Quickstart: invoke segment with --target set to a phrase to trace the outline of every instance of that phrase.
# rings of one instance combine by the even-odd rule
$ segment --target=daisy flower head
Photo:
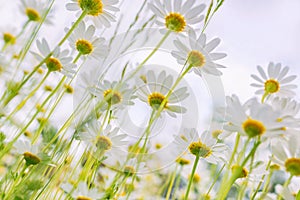
[[[76,28],[68,39],[70,44],[71,48],[75,50],[79,53],[84,56],[91,56],[91,57],[96,59],[103,58],[107,55],[108,49],[108,47],[104,44],[106,39],[95,36],[95,30],[96,30],[95,26],[91,25],[87,27],[84,21],[83,21],[81,22],[80,22],[77,28]],[[66,29],[66,32],[70,30]]]
[[[23,155],[23,157],[26,163],[26,165],[36,165],[40,163],[44,163],[45,164],[49,163],[50,160],[48,156],[40,151],[39,148],[40,147],[36,145],[32,145],[30,141],[27,139],[18,139],[14,144],[15,152],[21,155]]]
[[[268,102],[267,103],[272,106],[273,110],[279,114],[280,118],[278,118],[278,121],[284,121],[287,125],[289,127],[297,128],[299,127],[300,119],[295,117],[299,114],[300,108],[300,103],[295,100],[290,98],[270,97]]]
[[[137,158],[132,158],[128,160],[125,165],[123,169],[123,171],[124,175],[129,177],[130,176],[131,176],[139,172],[145,172],[146,170],[146,166],[145,162],[139,162]]]
[[[12,45],[16,44],[16,39],[17,41],[16,35],[17,37],[17,32],[16,28],[8,26],[4,30],[3,28],[1,29],[2,37],[3,41],[5,45]]]
[[[76,71],[74,70],[76,66],[72,61],[72,57],[69,56],[69,51],[67,50],[60,51],[62,50],[59,47],[54,50],[53,53],[51,51],[47,41],[44,39],[40,40],[37,40],[37,47],[39,51],[39,53],[31,52],[34,56],[39,62],[43,61],[46,57],[45,64],[47,68],[48,68],[49,72],[56,72],[56,71],[60,72],[66,76],[71,77],[75,74]],[[46,58],[50,55],[51,54],[50,58]]]
[[[104,155],[109,159],[111,159],[108,161],[117,161],[120,156],[120,153],[126,151],[123,151],[123,148],[126,144],[126,134],[124,134],[120,133],[118,128],[111,129],[113,128],[110,125],[106,127],[103,131],[99,130],[101,129],[101,125],[98,121],[94,120],[88,124],[85,132],[80,132],[78,136],[78,139],[85,142],[84,143],[88,146],[87,147],[91,148],[93,152],[98,152],[103,153],[104,151]]]
[[[243,135],[251,138],[260,137],[263,139],[270,137],[275,137],[284,134],[286,130],[285,123],[278,121],[279,115],[273,110],[271,106],[264,104],[260,104],[255,98],[249,101],[242,105],[240,101],[237,96],[233,95],[232,97],[227,97],[226,100],[227,107],[226,108],[226,112],[225,119],[227,123],[224,127],[225,130],[232,132],[237,132]]]
[[[195,156],[199,156],[206,160],[207,162],[215,164],[226,161],[227,154],[226,153],[228,149],[226,145],[217,142],[217,138],[216,140],[209,131],[204,131],[199,137],[198,133],[196,129],[183,129],[183,134],[179,136],[179,135],[175,136],[175,140],[174,142],[176,146],[177,151],[182,152],[180,153],[186,152],[187,148],[191,154]]]
[[[299,136],[295,135],[292,135],[289,139],[288,141],[276,141],[278,142],[272,144],[272,151],[274,155],[274,157],[273,161],[281,167],[283,168],[289,173],[293,176],[300,176],[300,155]]]
[[[111,26],[111,22],[115,22],[115,16],[111,13],[114,12],[118,12],[119,10],[116,6],[119,2],[119,0],[71,0],[71,2],[66,4],[66,6],[67,10],[74,11],[80,11],[86,12],[87,15],[91,17],[91,18],[94,22],[96,26],[100,27],[104,26],[107,28]]]
[[[38,22],[42,20],[43,16],[47,10],[47,6],[46,2],[44,2],[36,0],[21,0],[21,2],[20,9],[22,13],[24,13],[27,17],[29,21]],[[50,16],[48,16],[45,21],[45,23],[51,24],[52,22],[48,19],[52,17]],[[50,14],[51,16],[51,11]],[[24,12],[25,9],[25,13]]]
[[[182,42],[179,38],[174,41],[174,45],[176,46],[177,50],[171,52],[172,56],[176,58],[179,64],[184,65],[190,66],[195,73],[201,76],[202,72],[213,75],[218,76],[222,75],[218,68],[226,68],[223,66],[214,62],[216,61],[225,57],[226,57],[226,53],[214,53],[213,50],[219,45],[221,40],[218,38],[216,38],[208,42],[207,43],[206,35],[202,34],[197,38],[195,31],[191,29],[188,34],[189,42]]]
[[[195,0],[184,1],[186,2],[182,4],[182,0],[167,0],[163,1],[159,0],[155,0],[147,5],[153,12],[156,16],[156,23],[160,26],[164,27],[170,31],[178,33],[188,30],[191,26],[201,22],[205,17],[200,13],[204,10],[206,6],[202,4],[195,6]]]
[[[100,99],[98,100],[101,101],[105,101],[105,105],[101,108],[103,109],[107,109],[108,107],[112,109],[116,109],[117,108],[118,110],[122,109],[126,106],[129,106],[134,104],[132,100],[136,98],[133,94],[133,89],[129,87],[129,85],[125,83],[121,83],[116,81],[111,82],[107,80],[103,80],[105,81],[98,83],[97,87],[93,88],[90,88],[90,92]]]
[[[175,105],[187,98],[189,95],[187,92],[187,88],[183,87],[178,89],[173,92],[167,97],[170,89],[173,85],[173,79],[172,75],[167,75],[165,71],[161,72],[157,75],[151,70],[146,73],[146,75],[141,78],[137,78],[137,84],[139,87],[137,90],[137,95],[140,100],[148,104],[153,110],[158,110],[163,103],[164,103],[163,111],[165,111],[172,117],[176,117],[176,113],[186,113],[186,108],[182,107],[183,106]]]
[[[287,66],[282,68],[281,62],[276,64],[272,62],[270,62],[268,66],[267,73],[264,70],[261,66],[257,66],[257,69],[260,75],[260,77],[256,75],[252,74],[251,76],[254,80],[258,82],[259,83],[253,83],[250,85],[259,89],[256,92],[256,94],[263,94],[262,101],[267,97],[271,95],[274,95],[282,97],[291,97],[295,95],[295,92],[292,90],[298,87],[294,84],[291,84],[292,81],[296,79],[297,75],[288,75],[289,69]]]

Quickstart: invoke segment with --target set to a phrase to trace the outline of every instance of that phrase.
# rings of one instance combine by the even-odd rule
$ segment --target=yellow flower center
[[[132,176],[135,172],[135,170],[133,166],[125,166],[124,170],[124,174],[127,176]]]
[[[80,54],[85,55],[90,54],[93,50],[93,46],[89,41],[82,39],[78,39],[80,40],[77,40],[76,44],[76,48]]]
[[[273,79],[270,79],[266,81],[265,84],[265,92],[268,93],[275,93],[279,91],[280,90],[280,86],[279,82]]]
[[[79,5],[82,10],[87,12],[88,15],[97,16],[103,13],[103,4],[101,0],[78,0]]]
[[[189,64],[195,67],[203,67],[205,65],[206,61],[205,56],[200,52],[196,50],[191,50],[193,51],[189,52],[188,56],[188,60]]]
[[[186,22],[184,16],[183,16],[179,13],[175,13],[171,12],[170,14],[165,17],[165,22],[166,28],[172,31],[177,32],[182,32],[184,30],[186,26]]]
[[[220,134],[221,135],[223,132],[223,130],[214,130],[212,133],[213,138],[218,138]]]
[[[205,158],[210,156],[212,152],[212,150],[204,144],[202,142],[198,141],[199,142],[193,142],[189,145],[189,149],[192,154],[196,156],[199,155],[201,157]]]
[[[193,179],[194,184],[195,183],[199,183],[201,179],[200,175],[196,173],[195,172]]]
[[[254,120],[249,118],[249,119],[246,120],[242,125],[243,128],[246,133],[249,137],[253,137],[264,134],[264,133],[266,130],[266,129],[262,122],[258,121],[259,120]]]
[[[115,91],[111,90],[113,89],[109,89],[105,91],[104,91],[103,95],[107,102],[108,103],[112,105],[120,103],[122,100],[122,96],[119,92]]]
[[[11,35],[13,34],[8,33],[4,33],[3,35],[3,39],[6,44],[15,44],[16,43],[16,39],[15,36]]]
[[[32,8],[26,8],[26,11],[25,12],[29,20],[34,21],[39,21],[41,19],[40,15],[38,11]]]
[[[285,162],[285,165],[286,171],[290,173],[291,175],[296,176],[300,176],[300,158],[289,158],[291,159],[287,159]]]
[[[41,162],[41,160],[38,156],[33,154],[29,152],[25,152],[23,155],[27,165],[35,165]]]
[[[44,88],[46,92],[47,91],[52,91],[53,89],[51,86],[47,85],[46,84]]]
[[[64,86],[66,90],[67,93],[72,94],[74,93],[74,89],[71,85],[65,84]]]
[[[179,158],[175,161],[181,165],[186,165],[190,164],[190,161],[187,159],[183,158]]]
[[[98,149],[106,151],[111,149],[112,148],[112,144],[111,140],[107,137],[103,136],[99,136],[97,139],[96,144],[96,146]]]
[[[276,169],[276,171],[279,170],[280,170],[280,166],[276,164],[274,164],[270,166],[270,169],[275,171]]]
[[[155,146],[156,149],[161,149],[163,145],[159,143],[156,143]]]
[[[238,178],[244,178],[248,176],[248,170],[247,169],[243,167],[242,169],[241,166],[235,165],[231,168],[231,169],[233,173],[239,173]],[[240,172],[239,172],[236,170],[240,170]]]
[[[150,106],[154,109],[158,110],[161,105],[165,99],[165,96],[162,94],[158,92],[154,92],[148,96],[148,102]],[[164,108],[167,108],[167,105],[168,101],[166,101],[165,105],[164,103]]]
[[[46,65],[48,69],[50,72],[55,71],[61,71],[61,70],[63,67],[60,61],[56,58],[50,57],[52,58],[48,58],[46,62]]]
[[[93,200],[91,198],[83,196],[79,196],[75,199],[78,200]]]

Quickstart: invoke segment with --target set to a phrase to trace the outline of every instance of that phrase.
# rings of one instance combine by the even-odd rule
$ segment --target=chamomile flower
[[[91,25],[87,27],[86,26],[85,22],[82,21],[78,26],[73,32],[69,38],[68,38],[70,46],[79,53],[84,56],[92,57],[96,59],[102,58],[106,56],[108,51],[108,48],[105,44],[104,46],[105,40],[106,39],[95,36],[95,30],[96,30],[95,26]],[[70,31],[67,28],[66,31]]]
[[[47,6],[46,2],[44,2],[36,0],[21,0],[21,3],[20,8],[21,12],[25,14],[27,17],[29,21],[37,22],[41,21],[44,14],[45,14],[47,7],[45,6]],[[51,24],[51,21],[48,19],[51,19],[51,16],[48,16],[45,21],[45,23]],[[50,13],[51,15],[51,12]]]
[[[281,195],[284,198],[282,199],[289,200],[295,200],[296,195],[300,192],[300,188],[297,184],[293,183],[291,184],[287,187],[283,187],[283,186],[279,184],[275,186],[275,190],[277,194]]]
[[[131,176],[136,173],[145,171],[146,170],[146,166],[145,162],[140,162],[136,159],[138,158],[133,158],[128,160],[123,168],[123,172],[125,176]]]
[[[132,100],[136,98],[133,94],[133,89],[130,88],[128,84],[124,83],[120,83],[116,81],[111,82],[106,80],[102,81],[104,82],[100,82],[96,88],[90,88],[90,92],[92,93],[99,98],[100,101],[106,101],[106,105],[102,108],[105,109],[109,107],[112,109],[119,108],[117,109],[122,109],[126,106],[132,105],[134,104]]]
[[[23,155],[23,157],[26,163],[26,165],[36,165],[40,163],[45,163],[50,161],[49,157],[45,154],[40,151],[39,150],[39,146],[37,145],[32,145],[30,141],[26,139],[18,139],[14,144],[15,149],[16,153]]]
[[[61,51],[59,47],[54,50],[53,53],[51,51],[47,41],[44,39],[40,40],[42,41],[37,40],[37,47],[39,51],[39,53],[31,52],[35,57],[38,61],[42,61],[51,54],[53,55],[46,59],[45,64],[49,71],[52,72],[56,72],[56,71],[60,72],[66,76],[71,77],[76,71],[74,70],[76,66],[72,61],[72,57],[69,56],[69,52],[70,51],[66,50]]]
[[[87,146],[89,149],[90,147],[93,152],[99,151],[97,152],[105,152],[104,154],[105,156],[113,161],[116,161],[120,155],[120,153],[125,152],[123,149],[127,142],[125,140],[127,136],[124,134],[119,133],[119,129],[117,128],[112,129],[110,125],[106,127],[103,131],[100,131],[101,124],[95,120],[88,124],[87,131],[79,133],[79,139],[84,142]]]
[[[183,107],[178,105],[178,103],[188,97],[187,88],[185,87],[180,88],[171,93],[171,94],[168,98],[166,97],[170,89],[173,85],[173,77],[170,75],[166,75],[166,71],[162,71],[159,75],[155,75],[154,71],[150,70],[145,76],[143,76],[137,80],[137,85],[141,86],[137,89],[137,95],[140,100],[148,104],[153,110],[158,110],[161,105],[165,100],[165,104],[163,110],[167,112],[171,117],[176,117],[175,113],[185,113],[186,109]]]
[[[115,22],[115,16],[111,13],[114,12],[118,12],[119,10],[116,6],[117,3],[118,5],[119,0],[71,0],[71,3],[67,3],[66,6],[67,10],[81,12],[81,10],[86,12],[88,16],[92,19],[97,27],[101,27],[103,26],[107,27],[107,28],[111,26],[111,22]]]
[[[300,120],[297,118],[295,117],[299,114],[300,108],[300,103],[290,98],[271,97],[267,103],[272,106],[272,107],[275,112],[278,112],[279,116],[278,121],[283,121],[287,124],[287,128],[288,127],[298,128],[299,126]]]
[[[4,29],[6,30],[1,30],[2,35],[2,39],[3,39],[5,45],[14,45],[16,43],[17,37],[16,39],[17,33],[17,32],[15,28],[10,27],[8,28]]]
[[[291,136],[288,141],[276,141],[278,142],[272,144],[272,151],[275,157],[274,157],[273,161],[277,164],[279,165],[283,168],[289,173],[293,176],[300,176],[300,155],[299,136],[297,135],[291,135]]]
[[[285,133],[286,128],[284,123],[278,121],[279,115],[273,110],[271,106],[264,104],[260,104],[256,99],[246,102],[248,103],[243,106],[237,96],[233,95],[232,97],[227,97],[226,100],[227,106],[225,119],[227,123],[224,127],[225,130],[233,132],[237,132],[245,136],[252,138],[259,136],[263,139],[265,139],[268,137],[275,137]]]
[[[204,10],[206,6],[202,4],[195,6],[195,0],[185,1],[184,5],[181,0],[168,0],[161,2],[161,0],[156,0],[151,3],[148,3],[149,8],[151,9],[156,16],[156,24],[169,30],[177,33],[181,32],[186,31],[193,25],[200,23],[205,17],[200,13]]]
[[[188,151],[195,156],[199,155],[201,157],[210,163],[216,164],[221,162],[225,162],[227,155],[226,153],[228,149],[226,145],[219,143],[217,143],[217,139],[213,138],[212,134],[208,131],[203,132],[199,138],[198,132],[194,129],[184,129],[182,135],[179,135],[175,136],[175,140],[174,142],[176,146],[177,152],[181,153]]]
[[[289,69],[289,67],[284,67],[283,69],[280,63],[275,64],[274,62],[270,62],[268,66],[268,72],[266,73],[261,66],[257,66],[257,70],[258,70],[261,77],[253,74],[250,76],[258,82],[259,83],[252,83],[251,86],[259,88],[258,89],[255,94],[261,94],[263,95],[263,99],[271,95],[279,96],[284,97],[290,97],[295,95],[295,92],[292,90],[298,87],[294,84],[291,84],[292,81],[296,79],[297,75],[288,75]]]
[[[221,71],[218,70],[218,68],[225,68],[225,67],[214,62],[227,56],[225,53],[214,53],[213,51],[220,43],[220,39],[216,38],[207,43],[206,35],[202,34],[197,38],[195,31],[191,29],[188,34],[189,38],[189,42],[182,42],[179,38],[174,41],[174,45],[176,46],[177,50],[172,52],[172,56],[176,58],[178,63],[182,65],[186,64],[188,66],[192,67],[192,70],[197,74],[201,76],[202,72],[213,75],[218,76],[222,75]]]

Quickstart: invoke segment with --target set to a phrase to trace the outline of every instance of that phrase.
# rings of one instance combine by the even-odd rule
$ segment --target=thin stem
[[[206,196],[209,196],[209,194],[213,188],[218,179],[220,175],[224,169],[226,165],[227,164],[224,164],[216,176],[213,182],[209,188],[206,194]]]
[[[177,166],[177,163],[173,173],[171,177],[171,180],[169,184],[168,190],[166,196],[165,200],[166,199],[167,200],[169,200],[169,199],[171,195],[172,190],[175,179],[176,177],[178,164]]]
[[[184,200],[188,200],[189,193],[191,188],[194,176],[198,163],[200,159],[199,153],[198,155],[197,153],[196,159],[195,159],[191,175],[189,180],[188,187],[185,194]]]
[[[171,33],[172,31],[169,30],[159,42],[150,54],[141,62],[130,76],[126,79],[125,78],[125,82],[132,78],[144,65],[157,51],[168,37]]]

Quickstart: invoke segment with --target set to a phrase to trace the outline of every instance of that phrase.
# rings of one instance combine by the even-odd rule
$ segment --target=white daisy
[[[300,188],[298,184],[293,183],[291,184],[287,187],[283,187],[282,185],[278,184],[275,186],[275,190],[277,194],[280,194],[283,198],[285,200],[295,200],[296,195],[300,192]]]
[[[67,10],[81,12],[81,10],[86,12],[89,17],[93,20],[96,26],[100,27],[104,26],[108,28],[109,27],[111,26],[111,22],[115,22],[115,16],[111,13],[114,12],[118,12],[119,10],[116,6],[119,2],[119,0],[71,0],[71,3],[67,3],[66,6]]]
[[[162,2],[159,0],[154,0],[152,3],[148,3],[149,8],[155,13],[156,17],[156,23],[160,26],[164,27],[174,32],[178,32],[187,31],[191,26],[201,22],[205,17],[200,13],[204,10],[206,6],[202,4],[195,6],[195,0],[191,0],[187,1],[182,5],[182,0],[166,0]]]
[[[131,176],[136,173],[143,172],[147,171],[146,170],[146,167],[145,162],[141,162],[136,158],[132,158],[128,160],[125,165],[122,169],[123,169],[123,172],[125,176]]]
[[[22,13],[24,13],[27,17],[29,21],[37,22],[41,21],[44,14],[46,13],[47,9],[47,3],[45,2],[40,1],[36,0],[21,0],[21,2],[20,9]],[[50,20],[52,17],[52,13],[50,12],[44,22],[49,24],[53,24],[52,23]],[[24,12],[25,9],[25,13]]]
[[[174,41],[174,45],[177,47],[177,51],[172,51],[172,56],[176,58],[178,63],[182,65],[186,65],[192,67],[193,71],[197,74],[201,76],[202,72],[209,74],[219,76],[223,74],[217,68],[226,68],[223,66],[214,62],[227,56],[225,53],[215,53],[211,52],[220,44],[220,39],[216,38],[207,43],[206,36],[205,34],[202,34],[197,38],[195,31],[191,29],[188,35],[189,41],[188,43],[187,38],[183,43],[179,38]]]
[[[203,132],[199,138],[198,132],[194,129],[183,129],[183,134],[179,136],[179,135],[175,136],[175,140],[174,142],[176,146],[176,151],[182,154],[183,153],[187,151],[187,148],[191,154],[195,155],[200,154],[198,155],[207,161],[207,162],[215,164],[227,162],[226,161],[228,147],[224,144],[218,143],[216,139],[212,136],[212,134],[208,131]]]
[[[103,58],[107,55],[109,50],[107,46],[105,44],[104,46],[105,40],[106,39],[95,36],[95,30],[96,30],[95,26],[91,25],[87,27],[86,26],[85,22],[82,21],[78,26],[73,32],[69,38],[68,38],[71,48],[77,51],[82,55],[90,56],[96,59]],[[66,32],[70,31],[66,28]]]
[[[69,77],[73,77],[71,76],[77,72],[74,70],[76,66],[72,61],[72,57],[69,56],[69,50],[65,50],[61,51],[59,47],[54,50],[53,53],[51,51],[47,41],[44,39],[40,40],[42,41],[37,40],[37,47],[40,53],[31,52],[35,57],[38,61],[42,61],[51,54],[53,55],[47,59],[46,58],[45,64],[49,71],[52,72],[58,71],[65,75]]]
[[[137,91],[137,95],[141,101],[145,102],[153,109],[158,110],[161,105],[166,98],[166,97],[173,85],[173,79],[172,75],[166,75],[166,71],[162,71],[159,75],[155,75],[154,71],[149,70],[146,75],[141,78],[137,79],[137,84],[139,87]],[[183,87],[178,89],[171,93],[171,94],[166,101],[166,103],[164,106],[164,110],[172,117],[176,117],[175,113],[185,113],[186,109],[183,107],[178,105],[179,102],[182,101],[190,95],[187,92],[187,87]]]
[[[127,136],[124,134],[119,133],[119,129],[117,128],[111,129],[113,128],[109,125],[102,131],[100,131],[101,124],[95,120],[86,125],[88,130],[84,132],[80,132],[78,136],[80,140],[84,141],[84,142],[87,146],[89,149],[90,147],[93,152],[105,152],[104,155],[108,160],[113,162],[119,160],[119,158],[122,152],[125,152],[124,148],[127,142],[126,140],[125,140]]]
[[[224,127],[224,129],[232,132],[237,132],[245,136],[251,137],[261,136],[262,140],[268,137],[274,137],[285,133],[285,123],[278,121],[279,116],[278,113],[274,112],[271,106],[265,104],[261,104],[255,99],[251,99],[253,100],[247,102],[247,104],[242,105],[240,101],[237,96],[233,95],[232,97],[227,97],[226,100],[227,105],[225,119],[227,123]]]
[[[40,163],[47,164],[49,164],[50,161],[49,156],[48,156],[40,151],[38,145],[32,145],[30,141],[27,139],[18,139],[14,144],[14,149],[17,154],[23,155],[25,161],[28,166],[31,165],[36,165]]]
[[[115,81],[112,82],[105,80],[102,82],[98,83],[97,87],[96,88],[90,87],[89,89],[92,94],[98,97],[100,102],[102,101],[106,101],[106,105],[102,107],[102,110],[106,109],[109,105],[111,109],[115,109],[117,108],[118,110],[122,109],[126,106],[132,105],[134,104],[132,100],[137,97],[133,95],[133,89],[129,87],[129,85],[125,83],[122,83]]]
[[[289,70],[289,67],[284,67],[283,69],[280,63],[275,64],[271,61],[268,66],[268,70],[267,75],[261,66],[257,66],[257,70],[258,70],[261,77],[259,77],[256,75],[252,74],[251,77],[257,81],[259,83],[252,83],[251,86],[259,88],[258,89],[255,94],[263,94],[263,100],[270,95],[274,95],[283,97],[287,97],[294,96],[295,92],[291,90],[297,88],[297,85],[293,84],[289,84],[294,80],[295,80],[297,76],[295,75],[287,75]]]
[[[272,106],[272,107],[274,111],[279,113],[280,118],[278,118],[278,121],[284,121],[287,127],[291,128],[298,128],[300,124],[300,119],[295,117],[299,114],[300,108],[300,103],[290,98],[284,98],[276,97],[272,98],[272,96],[267,103]]]
[[[288,141],[276,141],[278,142],[272,144],[272,151],[274,155],[274,159],[272,160],[277,164],[278,164],[283,168],[289,173],[294,176],[300,176],[300,155],[299,136],[297,135],[291,135],[291,136]]]

